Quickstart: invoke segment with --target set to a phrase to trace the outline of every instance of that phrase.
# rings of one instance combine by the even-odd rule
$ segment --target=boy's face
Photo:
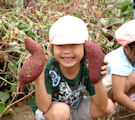
[[[53,45],[53,49],[54,57],[60,64],[62,67],[69,68],[75,67],[76,65],[80,65],[80,61],[81,61],[84,55],[84,45],[82,44],[66,44],[64,45]]]

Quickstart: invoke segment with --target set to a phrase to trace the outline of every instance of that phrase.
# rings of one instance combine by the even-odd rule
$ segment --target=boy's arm
[[[112,75],[112,86],[113,96],[114,100],[115,100],[122,105],[129,109],[133,111],[135,111],[135,102],[130,99],[126,94],[127,93],[125,93],[128,86],[125,85],[127,85],[126,82],[126,78],[128,77],[116,75]]]
[[[108,104],[108,99],[107,94],[105,90],[104,86],[102,82],[102,80],[101,80],[94,85],[95,89],[95,95],[92,96],[92,99],[94,103],[98,110],[99,109],[101,111],[105,110]]]
[[[92,96],[93,101],[97,108],[97,109],[101,110],[99,111],[105,110],[106,106],[107,108],[108,102],[108,97],[104,86],[102,80],[104,76],[105,76],[107,72],[107,68],[108,62],[106,61],[104,61],[104,66],[101,67],[101,77],[99,81],[95,84],[94,83],[95,90],[95,94],[96,95]]]
[[[45,77],[44,70],[43,70],[39,77],[35,80],[35,96],[37,105],[40,110],[45,113],[47,112],[51,104],[51,101],[52,97],[49,93],[48,95],[45,85]]]
[[[104,85],[102,81],[103,77],[106,75],[107,71],[107,66],[108,62],[104,61],[104,66],[101,67],[101,77],[98,82],[97,81],[94,85],[95,89],[95,95],[92,96],[92,101],[90,107],[90,113],[92,118],[98,118],[103,117],[107,115],[112,113],[114,109],[114,105],[110,99],[109,100],[104,86]]]

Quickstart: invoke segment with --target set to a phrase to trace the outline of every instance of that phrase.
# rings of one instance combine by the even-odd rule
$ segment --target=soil
[[[0,117],[0,120],[36,120],[35,117],[34,112],[33,112],[31,107],[30,106],[28,100],[29,102],[29,98],[24,100],[20,102],[19,102],[10,108],[14,111],[6,115],[3,115],[1,119]]]
[[[1,118],[0,119],[1,120],[35,120],[35,117],[33,112],[29,105],[25,105],[18,107],[14,107],[13,110],[14,110],[14,114],[10,114],[6,115]]]
[[[24,102],[22,104],[22,102],[17,105],[12,107],[12,108],[14,112],[14,115],[13,113],[6,115],[1,118],[0,119],[1,120],[36,120],[35,117],[35,116],[31,108],[26,101]],[[132,112],[128,110],[121,106],[118,106],[116,113],[113,115],[107,116],[103,118],[97,119],[100,120],[135,120],[135,113]]]
[[[5,116],[3,116],[0,120],[36,120],[33,112],[29,105],[25,104],[23,106],[17,107],[13,107],[13,109],[15,113],[13,114],[9,114]],[[117,111],[115,115],[104,117],[106,118],[101,118],[97,120],[135,120],[135,113],[132,112],[124,108],[120,109],[122,110]]]

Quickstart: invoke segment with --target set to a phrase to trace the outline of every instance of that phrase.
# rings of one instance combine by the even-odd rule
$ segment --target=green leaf
[[[101,29],[104,34],[108,33],[107,32],[107,29],[105,28],[103,28]]]
[[[0,102],[0,115],[1,115],[5,108],[5,103],[4,102]]]
[[[129,2],[128,4],[125,2],[124,1],[121,7],[121,11],[123,12],[128,11],[129,6]]]
[[[16,0],[16,7],[24,7],[24,0]]]
[[[99,20],[104,26],[108,24],[109,18],[102,18]]]
[[[11,24],[16,27],[19,25],[19,22],[17,22],[11,21]]]
[[[124,21],[119,18],[114,18],[114,17],[110,19],[109,22],[110,25],[115,25],[123,23],[123,22]]]
[[[16,68],[15,63],[14,65],[11,61],[10,63],[9,61],[8,66],[12,73],[15,73],[16,72]]]
[[[10,91],[12,92],[16,92],[17,86],[13,85],[10,86]],[[17,83],[16,82],[16,84],[17,84]]]
[[[29,90],[31,91],[35,89],[33,83],[29,83]]]
[[[28,28],[29,27],[22,22],[20,22],[17,27],[19,28],[17,29],[23,30]]]
[[[45,16],[43,17],[43,21],[45,21],[49,18],[46,16]]]
[[[108,47],[112,47],[114,44],[114,42],[108,42],[106,46]]]
[[[73,13],[74,16],[80,18],[82,18],[82,14],[80,13]]]
[[[42,13],[41,12],[36,10],[36,14],[40,19],[42,17]]]
[[[96,37],[95,33],[93,31],[89,31],[89,38],[91,41],[95,39]]]
[[[0,101],[4,102],[5,103],[10,97],[10,95],[4,92],[1,92],[0,90]]]

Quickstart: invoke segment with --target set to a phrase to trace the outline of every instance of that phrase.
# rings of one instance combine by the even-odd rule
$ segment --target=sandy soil
[[[0,120],[35,120],[35,118],[34,114],[32,110],[28,104],[23,104],[22,106],[18,107],[13,107],[14,112],[15,112],[14,114],[10,114],[2,117],[1,119],[0,117]],[[115,115],[109,116],[103,118],[97,119],[100,120],[135,120],[135,113],[132,112],[124,108],[125,107],[118,106],[120,107],[119,110],[120,111],[117,111]]]
[[[1,120],[35,120],[35,118],[34,114],[29,106],[30,105],[24,105],[20,107],[14,107],[13,109],[15,113],[16,114],[11,114],[4,116],[1,118],[0,119]]]

